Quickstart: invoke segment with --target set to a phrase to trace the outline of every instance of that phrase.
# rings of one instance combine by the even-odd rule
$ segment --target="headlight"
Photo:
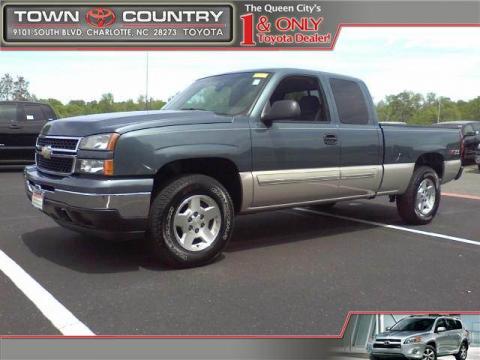
[[[115,147],[117,141],[120,135],[116,133],[112,133],[110,134],[100,134],[86,137],[81,140],[79,147],[79,149],[84,150],[108,150],[113,151]]]
[[[420,336],[414,336],[416,337],[411,337],[406,339],[404,342],[404,344],[408,344],[421,343],[422,341],[422,337]]]
[[[84,174],[103,175],[112,176],[114,171],[113,160],[107,160],[85,159],[78,159],[77,172]]]

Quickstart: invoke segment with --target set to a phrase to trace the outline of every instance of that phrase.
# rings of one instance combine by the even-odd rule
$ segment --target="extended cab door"
[[[334,100],[336,115],[339,121],[338,137],[341,148],[340,161],[340,192],[342,196],[349,197],[374,195],[378,190],[381,182],[383,170],[383,142],[381,130],[375,118],[372,102],[365,85],[361,82],[332,76],[329,80],[332,96]]]
[[[339,180],[339,171],[338,167],[340,152],[339,148],[337,127],[331,120],[332,118],[323,87],[319,77],[299,74],[286,76],[275,80],[270,89],[263,111],[268,111],[276,101],[289,99],[298,101],[301,111],[300,117],[295,119],[278,119],[268,124],[259,119],[252,119],[253,187],[253,203],[251,208],[260,208],[329,199],[337,197]]]

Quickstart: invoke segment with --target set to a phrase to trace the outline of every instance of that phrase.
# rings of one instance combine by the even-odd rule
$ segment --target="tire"
[[[468,345],[464,342],[463,342],[458,353],[454,355],[456,359],[457,360],[466,360],[468,355]]]
[[[409,185],[405,193],[397,196],[397,210],[402,219],[408,224],[421,225],[430,223],[435,216],[438,210],[441,198],[440,183],[440,179],[434,170],[427,166],[421,166],[416,168],[413,174]],[[422,185],[422,193],[417,196],[419,192]]]
[[[429,345],[426,345],[424,351],[423,355],[422,360],[436,360],[437,358],[437,356],[435,348]]]
[[[480,172],[480,164],[478,164],[478,169]]]
[[[369,356],[369,360],[380,360],[380,358],[374,355],[370,354]]]
[[[154,254],[162,261],[171,266],[183,268],[203,265],[211,262],[219,255],[228,243],[232,234],[234,225],[234,210],[232,201],[228,192],[219,182],[212,178],[204,175],[186,175],[174,180],[160,191],[155,197],[150,208],[148,238],[153,248]]]

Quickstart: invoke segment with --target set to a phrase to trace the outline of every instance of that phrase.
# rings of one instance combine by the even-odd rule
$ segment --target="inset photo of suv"
[[[339,346],[335,346],[333,359],[342,360],[351,360],[361,358],[373,360],[390,359],[402,359],[435,360],[440,357],[446,360],[480,360],[480,315],[476,313],[469,314],[465,313],[450,314],[420,313],[413,314],[399,313],[392,313],[388,314],[355,314],[350,316]]]
[[[402,355],[407,358],[411,359],[434,360],[438,357],[448,355],[454,355],[457,360],[466,360],[469,346],[469,333],[458,318],[450,317],[420,316],[412,316],[401,320],[391,327],[388,327],[385,332],[377,334],[367,346],[371,360],[375,360],[394,355]]]

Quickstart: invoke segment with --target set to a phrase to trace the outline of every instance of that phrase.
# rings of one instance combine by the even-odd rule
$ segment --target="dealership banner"
[[[7,48],[130,48],[159,48],[264,49],[269,48],[282,49],[333,49],[342,27],[353,26],[433,26],[437,24],[461,26],[478,26],[479,1],[440,2],[369,1],[241,1],[223,2],[219,1],[197,2],[127,2],[19,1],[2,1],[1,46]]]

